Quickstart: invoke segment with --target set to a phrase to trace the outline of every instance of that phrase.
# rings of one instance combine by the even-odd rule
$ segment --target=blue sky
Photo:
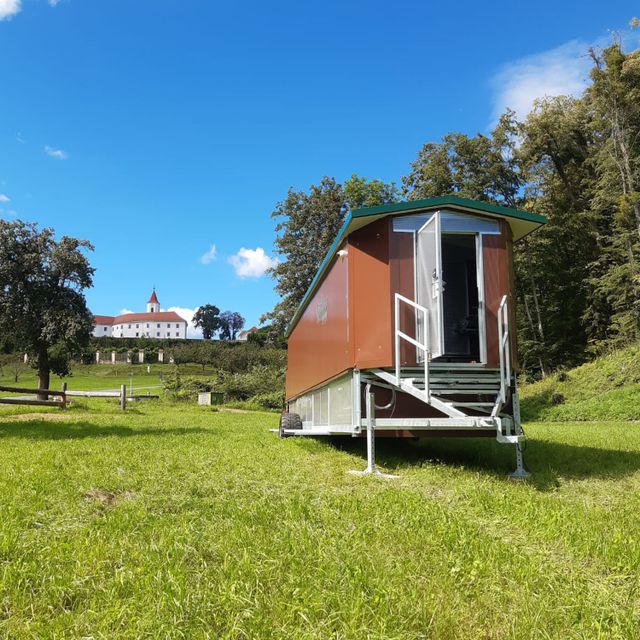
[[[581,92],[588,70],[587,47],[606,43],[610,29],[626,33],[627,22],[638,12],[636,3],[611,0],[606,3],[540,0],[536,3],[364,1],[352,2],[219,2],[201,0],[0,0],[0,216],[54,227],[58,233],[89,239],[96,247],[90,259],[96,268],[95,287],[86,293],[90,308],[98,314],[116,314],[123,309],[142,310],[154,284],[163,308],[178,307],[186,314],[204,302],[242,312],[250,326],[276,302],[272,281],[261,273],[273,257],[274,222],[269,215],[288,188],[303,189],[328,174],[341,181],[353,173],[398,182],[422,144],[455,129],[473,134],[487,129],[506,105],[525,113],[536,95]]]

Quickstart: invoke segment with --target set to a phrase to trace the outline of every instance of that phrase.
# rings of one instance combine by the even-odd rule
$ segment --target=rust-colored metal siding
[[[510,293],[509,288],[510,283],[507,244],[507,224],[502,220],[500,224],[501,235],[483,235],[483,259],[485,298],[485,323],[486,329],[487,367],[499,367],[498,330],[498,309],[503,296]]]
[[[350,312],[353,318],[354,366],[360,369],[389,366],[392,361],[393,338],[391,300],[392,296],[389,260],[389,219],[382,219],[355,232],[349,237],[350,277]]]
[[[351,345],[349,334],[348,278],[350,257],[334,257],[334,263],[291,334],[288,343],[288,364],[286,380],[286,398],[289,400],[305,391],[326,381],[349,369],[353,365],[348,353]]]

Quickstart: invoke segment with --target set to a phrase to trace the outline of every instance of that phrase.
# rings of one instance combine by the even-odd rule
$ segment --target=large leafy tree
[[[93,325],[93,317],[87,307],[83,292],[86,288],[91,287],[94,270],[90,265],[85,253],[93,248],[89,242],[65,236],[56,241],[52,228],[41,229],[32,223],[0,221],[0,333],[9,337],[16,347],[28,353],[31,364],[38,370],[39,388],[48,390],[51,372],[62,376],[68,375],[71,358],[80,355],[89,342]]]
[[[245,323],[244,317],[239,312],[225,311],[220,314],[220,336],[222,340],[235,340]]]
[[[354,173],[350,178],[345,181],[343,186],[345,197],[350,210],[366,207],[370,207],[394,203],[399,200],[399,191],[394,182],[386,183],[378,179],[369,180]]]
[[[518,204],[522,180],[517,162],[516,147],[517,124],[513,112],[508,111],[501,117],[490,137],[481,134],[471,137],[461,133],[452,133],[445,135],[440,143],[427,142],[418,153],[416,160],[411,163],[410,172],[402,178],[404,196],[412,200],[452,194],[484,201],[501,203],[511,207]]]
[[[524,366],[545,372],[548,367],[576,364],[583,358],[587,339],[582,319],[587,307],[588,290],[587,281],[591,264],[597,255],[597,239],[589,206],[594,174],[590,157],[595,141],[589,126],[589,114],[582,101],[567,96],[540,100],[520,127],[521,145],[518,151],[519,162],[523,170],[526,206],[547,217],[548,224],[516,246],[517,293],[519,324],[519,348]]]
[[[193,317],[193,323],[196,328],[202,328],[203,338],[207,340],[212,339],[215,334],[221,327],[220,311],[219,308],[211,304],[205,304],[198,308]]]
[[[585,315],[585,322],[593,343],[606,345],[623,343],[640,339],[640,50],[624,53],[618,40],[602,51],[591,50],[592,61],[591,83],[583,99],[592,116],[591,125],[600,140],[591,157],[597,178],[592,191],[591,210],[600,243],[598,258],[593,263],[589,280],[590,288],[590,307]]]

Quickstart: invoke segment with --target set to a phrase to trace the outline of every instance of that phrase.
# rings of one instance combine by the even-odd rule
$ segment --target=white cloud
[[[206,253],[201,256],[199,260],[202,264],[207,265],[216,259],[217,249],[215,244],[212,244],[210,248]]]
[[[21,0],[0,0],[0,21],[10,19],[21,10]]]
[[[60,0],[48,0],[48,2],[51,7],[55,7],[58,3],[59,5]]]
[[[168,311],[173,311],[188,322],[187,331],[187,338],[196,339],[202,338],[202,330],[193,326],[192,320],[194,315],[198,308],[193,309],[174,306],[169,308]]]
[[[574,40],[553,49],[516,60],[505,65],[494,77],[491,83],[495,92],[493,116],[493,124],[497,121],[499,115],[509,108],[515,111],[519,118],[524,118],[531,110],[535,99],[550,96],[568,95],[579,96],[587,86],[589,70],[592,63],[588,56],[589,44]]]
[[[0,203],[6,203],[10,201],[10,198],[4,194],[0,194]]]
[[[67,152],[63,151],[64,150],[54,148],[47,145],[44,148],[45,153],[49,156],[56,159],[61,160],[67,160],[68,156]]]
[[[122,308],[119,314],[120,315],[130,314],[134,313],[134,311],[126,308]]]
[[[277,259],[271,257],[265,254],[264,249],[259,247],[255,249],[247,249],[243,247],[236,253],[227,260],[234,268],[236,275],[242,278],[253,277],[257,278],[263,276],[267,269],[274,266],[278,263]]]

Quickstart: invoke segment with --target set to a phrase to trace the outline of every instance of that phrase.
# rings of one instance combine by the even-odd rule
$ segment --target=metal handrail
[[[507,400],[507,389],[510,383],[511,362],[510,349],[510,343],[509,320],[507,295],[503,295],[498,310],[498,326],[499,348],[500,374],[500,402],[504,404]]]
[[[429,335],[428,312],[426,308],[418,304],[414,301],[395,292],[394,309],[395,355],[395,368],[396,386],[401,387],[401,374],[400,349],[401,339],[405,340],[419,349],[424,353],[424,388],[427,399],[430,398],[429,385]],[[424,338],[423,342],[420,342],[400,330],[400,306],[402,302],[414,308],[416,313],[420,312],[423,314]]]

